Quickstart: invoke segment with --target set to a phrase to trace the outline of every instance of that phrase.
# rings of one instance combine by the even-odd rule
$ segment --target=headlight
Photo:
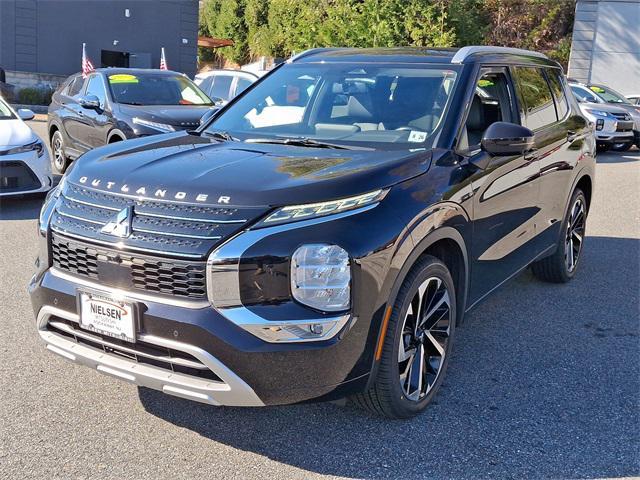
[[[387,193],[389,189],[380,189],[365,194],[336,200],[312,204],[288,206],[280,208],[263,220],[260,225],[264,226],[293,221],[306,219],[343,212],[375,203],[381,201]]]
[[[52,212],[52,208],[56,201],[60,196],[63,188],[66,181],[66,176],[63,176],[57,186],[49,191],[46,196],[41,209],[38,220],[38,230],[44,235],[48,227],[48,225]]]
[[[166,124],[155,122],[148,120],[142,119],[135,116],[132,120],[133,123],[139,125],[154,129],[163,132],[173,132],[176,130],[173,126]]]
[[[611,114],[609,112],[593,109],[586,109],[586,111],[594,115],[607,117],[609,118],[613,118]]]
[[[38,156],[39,157],[43,155],[45,150],[42,141],[38,140],[23,146],[13,148],[0,153],[5,155],[25,153],[25,152],[36,151]]]
[[[319,310],[332,312],[347,310],[350,306],[350,288],[351,276],[349,256],[345,250],[335,245],[311,244],[299,247],[293,255],[291,262],[291,289],[293,296],[298,302]]]

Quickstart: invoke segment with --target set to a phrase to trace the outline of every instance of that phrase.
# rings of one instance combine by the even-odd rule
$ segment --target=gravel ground
[[[26,289],[35,256],[35,225],[41,199],[3,201],[0,212],[0,306],[0,478],[244,478],[313,478],[322,476],[360,478],[572,478],[627,477],[640,475],[639,406],[640,380],[639,327],[640,243],[640,151],[599,156],[597,184],[581,269],[572,283],[560,286],[544,284],[525,271],[469,314],[458,334],[448,374],[438,398],[423,416],[407,421],[385,421],[351,407],[323,404],[257,409],[213,408],[138,388],[69,363],[45,351],[39,342]],[[35,122],[35,128],[41,133],[45,124]]]

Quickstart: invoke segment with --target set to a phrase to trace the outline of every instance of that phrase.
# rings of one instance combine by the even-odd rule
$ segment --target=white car
[[[212,71],[201,73],[195,76],[194,81],[211,99],[224,105],[247,88],[258,79],[258,76],[250,72],[239,70],[212,70]]]
[[[0,97],[0,197],[30,193],[48,192],[51,188],[53,181],[50,166],[50,160],[48,152],[44,144],[24,121],[32,119],[35,115],[31,110],[21,109],[16,112]]]

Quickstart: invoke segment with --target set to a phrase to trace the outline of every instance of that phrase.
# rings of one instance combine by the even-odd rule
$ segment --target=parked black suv
[[[48,129],[53,157],[53,169],[60,174],[64,172],[69,162],[92,148],[127,139],[157,134],[197,128],[203,115],[214,107],[214,102],[185,75],[170,71],[147,69],[123,69],[109,68],[96,70],[85,79],[81,74],[72,75],[55,92],[48,110]]]
[[[496,288],[530,264],[538,277],[551,282],[570,281],[580,263],[586,221],[593,190],[595,145],[592,126],[583,118],[558,64],[535,52],[491,47],[466,47],[459,50],[401,49],[318,49],[301,54],[275,69],[225,106],[203,129],[139,139],[90,151],[75,164],[43,207],[39,222],[41,250],[30,290],[40,335],[52,352],[110,375],[174,395],[216,405],[257,406],[332,399],[349,395],[361,405],[388,417],[406,417],[423,410],[438,390],[449,359],[455,331],[466,312]]]

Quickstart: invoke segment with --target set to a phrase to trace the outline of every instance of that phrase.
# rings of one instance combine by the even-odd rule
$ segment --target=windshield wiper
[[[229,132],[223,131],[206,131],[206,130],[201,133],[203,134],[210,137],[221,140],[226,141],[237,141],[239,140],[228,133]]]
[[[119,101],[118,103],[122,104],[138,106],[142,106],[143,105],[142,103],[131,101],[133,102]]]
[[[343,145],[339,145],[315,140],[304,137],[293,137],[289,138],[254,138],[246,139],[245,142],[250,143],[279,144],[295,146],[318,148],[339,149],[344,149],[348,150],[352,148]]]

